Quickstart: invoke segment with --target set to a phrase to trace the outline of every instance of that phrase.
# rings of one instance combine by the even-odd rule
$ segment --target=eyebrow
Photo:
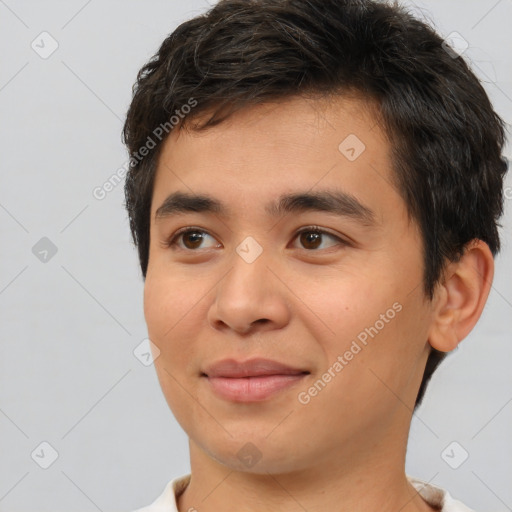
[[[306,192],[300,192],[281,195],[277,200],[269,203],[265,207],[265,212],[272,217],[277,217],[287,214],[314,211],[328,212],[339,216],[351,218],[366,226],[372,226],[376,224],[376,217],[374,212],[367,206],[363,204],[351,194],[341,191],[330,191]],[[169,195],[155,212],[155,221],[175,215],[194,212],[217,214],[226,217],[231,214],[231,210],[223,203],[217,199],[206,194],[194,194],[178,191]]]

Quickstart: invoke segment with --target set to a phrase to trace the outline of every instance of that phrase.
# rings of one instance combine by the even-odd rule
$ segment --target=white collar
[[[415,478],[408,477],[409,481],[418,492],[418,493],[429,505],[439,508],[440,512],[474,512],[459,501],[452,498],[449,493],[438,487]],[[166,486],[163,493],[149,506],[133,511],[134,512],[178,512],[177,503],[178,496],[182,494],[190,481],[191,475],[188,474],[171,480]]]

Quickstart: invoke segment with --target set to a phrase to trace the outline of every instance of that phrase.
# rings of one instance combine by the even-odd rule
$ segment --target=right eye
[[[167,248],[176,247],[181,250],[190,251],[194,251],[200,248],[201,243],[208,237],[212,238],[212,240],[215,240],[209,233],[199,228],[188,227],[180,229],[176,232],[164,243]],[[220,247],[222,245],[218,243],[206,248]]]

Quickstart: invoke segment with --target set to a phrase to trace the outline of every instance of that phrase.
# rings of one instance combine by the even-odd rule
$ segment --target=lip
[[[297,375],[308,371],[304,369],[290,366],[273,360],[261,358],[254,358],[246,361],[238,361],[234,359],[224,359],[206,367],[204,374],[209,377],[223,377],[230,378],[253,377],[275,375]]]
[[[225,359],[207,367],[201,377],[207,380],[211,390],[218,396],[223,399],[236,402],[257,402],[266,400],[281,391],[297,383],[311,372],[300,368],[295,368],[279,362],[261,358],[256,358],[243,362],[239,362],[233,359]]]

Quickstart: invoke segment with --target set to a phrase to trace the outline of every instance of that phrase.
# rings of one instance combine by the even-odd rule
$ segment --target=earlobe
[[[488,297],[492,283],[494,272],[494,260],[491,252],[487,244],[480,240],[475,240],[468,244],[462,256],[459,261],[449,263],[444,273],[444,277],[437,287],[433,302],[432,320],[429,332],[429,342],[432,347],[443,352],[453,351],[458,345],[471,331],[480,317]]]

